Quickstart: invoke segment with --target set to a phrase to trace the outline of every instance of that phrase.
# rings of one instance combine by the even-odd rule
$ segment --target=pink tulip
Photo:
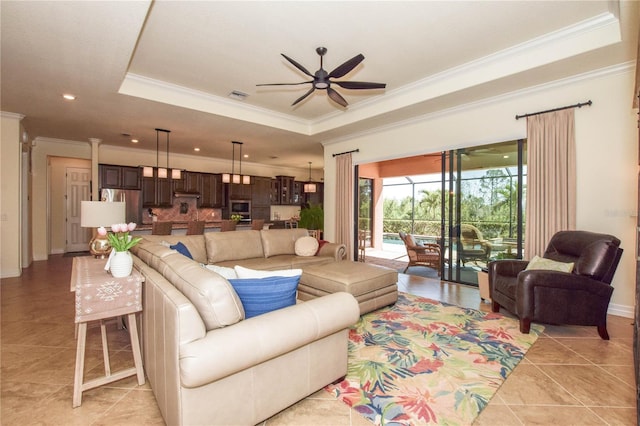
[[[121,223],[123,224],[119,224],[119,231],[122,232],[128,232],[128,227],[126,223]]]
[[[119,224],[112,224],[111,228],[112,232],[116,233],[119,232],[120,226],[119,228]]]
[[[131,222],[131,223],[128,224],[128,231],[132,231],[135,230],[136,226],[137,226],[136,223]]]
[[[96,229],[98,230],[97,231],[98,235],[102,236],[106,236],[107,235],[107,231],[106,231],[105,227],[100,227]]]

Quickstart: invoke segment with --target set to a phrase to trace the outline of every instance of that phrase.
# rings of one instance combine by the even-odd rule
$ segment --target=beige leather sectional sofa
[[[254,269],[284,269],[338,261],[344,256],[344,247],[336,244],[324,245],[317,256],[295,256],[294,241],[307,232],[303,229],[286,230],[241,231],[224,233],[215,232],[192,236],[148,236],[132,249],[135,265],[145,277],[143,300],[142,340],[145,370],[162,414],[168,425],[250,425],[259,423],[346,374],[348,329],[359,317],[358,303],[351,294],[339,292],[244,320],[242,304],[228,281],[219,274],[202,267],[203,262],[232,266],[237,264]],[[162,244],[182,242],[193,256],[193,261]]]

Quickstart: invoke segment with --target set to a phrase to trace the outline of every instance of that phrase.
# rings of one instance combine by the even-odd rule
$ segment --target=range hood
[[[177,198],[200,198],[201,194],[199,192],[181,191],[175,191],[174,193],[174,197]]]

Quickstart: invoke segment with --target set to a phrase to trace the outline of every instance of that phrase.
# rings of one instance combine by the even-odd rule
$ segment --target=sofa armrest
[[[353,296],[344,292],[338,292],[248,319],[234,325],[210,331],[204,338],[180,346],[180,370],[182,386],[189,388],[198,387],[215,381],[292,351],[337,332],[344,330],[356,323],[359,317],[359,305]]]
[[[342,244],[335,243],[331,243],[327,242],[329,243],[324,243],[316,255],[321,256],[329,256],[333,257],[337,262],[344,259],[346,255],[346,245]]]

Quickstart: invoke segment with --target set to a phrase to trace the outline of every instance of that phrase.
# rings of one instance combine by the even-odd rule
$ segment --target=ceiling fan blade
[[[332,81],[333,84],[336,84],[346,89],[384,89],[387,85],[384,83],[364,82],[350,81]]]
[[[344,107],[347,107],[348,105],[347,101],[336,91],[330,87],[328,87],[327,90],[328,96],[335,102],[339,104]]]
[[[311,94],[315,90],[315,86],[312,86],[311,89],[302,96],[297,99],[291,106],[293,106],[297,104],[303,100]]]
[[[290,58],[284,54],[280,54],[293,65],[297,68],[302,72],[307,75],[311,77],[314,77],[314,75],[309,72],[306,68],[294,60]]]
[[[300,85],[304,84],[313,83],[313,81],[304,81],[306,82],[290,83],[280,83],[262,84],[256,84],[256,86],[275,86],[294,85]]]
[[[358,54],[358,55],[352,58],[336,68],[327,76],[330,78],[339,78],[347,74],[361,62],[364,60],[364,56],[362,54]]]

